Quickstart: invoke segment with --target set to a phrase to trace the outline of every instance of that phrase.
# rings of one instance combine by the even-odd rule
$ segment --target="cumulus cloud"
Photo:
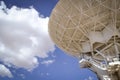
[[[40,73],[41,76],[49,76],[51,74],[49,73]]]
[[[37,58],[37,57],[44,58],[48,57],[48,52],[50,51],[54,51],[54,45],[49,36],[48,31],[48,22],[49,18],[48,17],[44,18],[45,17],[40,17],[40,15],[35,9],[31,7],[32,8],[19,8],[16,6],[11,7],[10,9],[6,7],[7,6],[3,3],[5,2],[1,2],[0,9],[0,61],[1,61],[8,64],[9,66],[12,65],[19,68],[23,68],[28,70],[32,70],[33,69],[39,64]]]
[[[1,63],[0,65],[0,76],[5,77],[6,76],[11,78],[12,77],[13,77],[9,69],[3,65]]]
[[[22,79],[25,79],[25,75],[23,74],[19,74],[20,77],[22,77]]]
[[[93,77],[89,76],[88,79],[84,79],[87,80],[93,80]]]
[[[51,64],[56,60],[46,60],[40,63],[43,64],[47,65]]]

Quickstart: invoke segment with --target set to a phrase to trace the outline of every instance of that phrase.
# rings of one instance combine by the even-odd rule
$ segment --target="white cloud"
[[[51,73],[46,73],[47,76],[51,75],[49,74]]]
[[[23,74],[19,74],[20,77],[22,77],[22,79],[25,79],[25,75]]]
[[[93,80],[93,77],[89,76],[88,79],[84,79],[87,80]]]
[[[53,63],[54,62],[56,61],[54,60],[47,60],[40,63],[43,64],[48,65]]]
[[[0,65],[0,76],[5,77],[6,76],[11,78],[12,77],[13,77],[9,69],[3,65],[1,63]]]
[[[24,68],[28,70],[32,70],[33,69],[38,65],[38,61],[36,57],[44,58],[49,56],[48,55],[47,53],[50,51],[54,51],[54,45],[49,36],[48,31],[48,22],[49,18],[47,16],[46,18],[40,17],[38,12],[33,8],[29,8],[23,9],[25,8],[19,8],[16,6],[14,6],[9,9],[8,9],[4,3],[5,2],[1,2],[0,9],[0,60],[5,63],[6,63],[10,66],[14,65],[15,66],[18,68]]]
[[[50,73],[46,72],[48,73],[40,73],[41,76],[50,76]]]

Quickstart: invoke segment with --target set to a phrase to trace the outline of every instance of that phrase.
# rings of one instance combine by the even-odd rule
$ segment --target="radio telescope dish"
[[[49,21],[49,32],[52,39],[59,48],[60,48],[69,54],[79,57],[83,59],[84,56],[87,61],[89,59],[93,65],[97,65],[99,69],[106,70],[108,69],[108,64],[110,66],[109,62],[116,61],[118,61],[117,65],[119,65],[120,67],[120,0],[60,0],[56,6],[53,10]],[[107,65],[103,67],[104,64]],[[120,78],[120,73],[119,76]],[[116,80],[118,79],[113,79]]]

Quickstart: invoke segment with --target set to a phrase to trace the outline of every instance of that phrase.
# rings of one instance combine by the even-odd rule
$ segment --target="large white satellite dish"
[[[60,0],[56,6],[53,10],[49,21],[49,32],[52,39],[59,48],[60,48],[69,54],[80,58],[81,60],[80,62],[82,67],[88,67],[97,73],[98,77],[103,80],[120,80],[120,0]]]

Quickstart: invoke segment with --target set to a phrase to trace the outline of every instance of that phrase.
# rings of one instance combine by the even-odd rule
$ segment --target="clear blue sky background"
[[[26,70],[21,68],[20,70],[20,68],[18,69],[10,67],[9,68],[11,71],[14,77],[13,78],[3,77],[0,76],[0,80],[88,80],[88,79],[91,75],[92,79],[93,80],[97,80],[97,78],[95,74],[89,70],[87,69],[81,69],[79,66],[78,59],[74,57],[68,55],[58,48],[56,46],[56,51],[55,49],[54,53],[51,53],[52,55],[49,55],[49,57],[42,59],[44,58],[39,58],[39,60],[40,62],[44,60],[54,59],[55,61],[55,62],[49,65],[45,65],[40,63],[39,66],[32,71],[30,72]],[[55,6],[58,1],[59,0],[1,0],[4,1],[8,8],[9,6],[9,8],[14,5],[15,5],[22,8],[30,8],[28,7],[32,6],[41,14],[45,16],[43,17],[49,17],[52,11],[52,10]],[[57,57],[53,57],[53,55],[56,56]],[[22,74],[24,75],[19,75]]]

